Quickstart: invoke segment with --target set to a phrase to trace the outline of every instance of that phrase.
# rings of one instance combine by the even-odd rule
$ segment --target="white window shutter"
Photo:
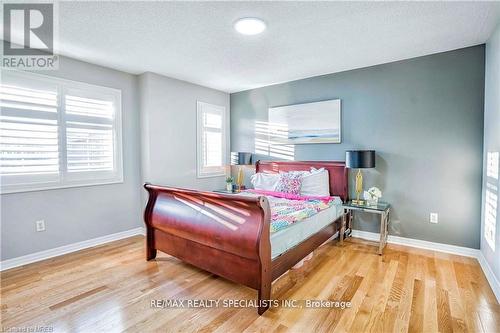
[[[35,182],[57,181],[59,177],[60,156],[59,151],[58,116],[58,104],[57,87],[49,85],[41,84],[35,80],[30,82],[23,82],[4,74],[0,88],[0,104],[1,108],[0,123],[0,173],[2,177],[2,184],[24,183]]]
[[[113,126],[115,110],[113,96],[103,96],[99,98],[86,98],[78,96],[73,92],[69,92],[65,95],[66,131],[67,170],[69,173],[76,172],[105,171],[112,171],[114,168],[114,130]]]
[[[119,90],[29,73],[13,71],[2,71],[2,79],[0,83],[0,172],[2,193],[113,183],[123,181],[121,141],[121,94]]]
[[[197,102],[197,115],[198,145],[197,149],[198,159],[198,164],[197,169],[198,177],[212,177],[225,175],[225,168],[227,152],[226,153],[227,146],[226,142],[227,134],[227,127],[226,110],[224,107],[201,102]]]

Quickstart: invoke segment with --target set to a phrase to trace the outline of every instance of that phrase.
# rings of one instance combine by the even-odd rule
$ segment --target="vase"
[[[226,190],[228,191],[232,191],[233,190],[232,183],[226,183]]]

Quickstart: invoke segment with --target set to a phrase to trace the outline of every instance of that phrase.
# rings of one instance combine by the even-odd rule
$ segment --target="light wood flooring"
[[[1,327],[5,330],[11,327],[52,327],[54,332],[146,332],[151,331],[256,332],[500,332],[500,307],[493,294],[479,265],[475,259],[399,246],[388,245],[383,256],[377,256],[377,244],[349,238],[342,247],[335,241],[326,244],[316,251],[313,258],[302,267],[280,278],[273,286],[273,298],[284,300],[328,299],[350,301],[353,306],[347,309],[306,309],[278,307],[269,310],[260,317],[253,308],[164,309],[151,307],[151,301],[157,299],[256,299],[256,291],[218,277],[160,253],[156,261],[146,262],[142,235],[3,272],[1,276]]]

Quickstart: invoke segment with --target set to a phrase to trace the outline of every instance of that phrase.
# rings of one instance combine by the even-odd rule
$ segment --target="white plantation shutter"
[[[57,127],[57,120],[46,120],[27,117],[15,117],[1,116],[2,122],[0,126],[1,129],[0,140],[2,148],[1,154],[2,158],[0,166],[0,171],[5,175],[19,175],[42,174],[59,173],[59,167],[58,136]]]
[[[3,74],[0,89],[0,173],[2,177],[2,185],[8,185],[38,183],[59,182],[59,164],[60,166],[58,123],[58,105],[57,86],[34,80],[27,82],[18,78]]]
[[[21,72],[2,71],[0,86],[0,164],[1,188],[3,193],[30,190],[87,185],[121,181],[122,177],[120,114],[121,116],[121,94],[117,90]]]
[[[198,137],[198,146],[197,150],[198,158],[198,177],[207,177],[225,175],[226,153],[226,137],[227,133],[226,118],[226,112],[224,107],[206,103],[198,102],[197,107],[198,121],[197,119]]]
[[[90,123],[67,122],[66,132],[67,142],[67,166],[68,172],[75,172],[85,170],[113,170],[113,134],[111,125],[102,125]]]
[[[99,95],[91,97],[82,97],[85,92],[81,92],[68,90],[65,95],[66,130],[67,160],[67,169],[68,173],[81,172],[92,172],[93,174],[98,171],[111,172],[114,168],[114,129],[113,127],[115,110],[114,99],[113,95],[108,96],[104,95]]]
[[[204,134],[203,143],[203,157],[204,167],[222,167],[222,133],[218,132],[213,132],[209,130],[205,130]]]

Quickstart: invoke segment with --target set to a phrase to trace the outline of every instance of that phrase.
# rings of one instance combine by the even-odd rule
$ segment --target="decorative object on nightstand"
[[[356,183],[355,187],[356,195],[356,200],[352,200],[352,203],[362,205],[366,202],[360,199],[360,196],[363,191],[363,177],[361,169],[366,168],[375,168],[375,150],[352,150],[350,151],[346,151],[346,168],[358,169],[356,176]]]
[[[252,153],[246,152],[240,152],[236,153],[232,153],[233,158],[232,159],[232,164],[237,165],[239,166],[238,173],[236,179],[237,190],[241,191],[245,188],[244,185],[244,179],[243,166],[247,165],[251,165],[252,155]]]
[[[357,204],[356,205],[353,201],[349,201],[342,206],[345,212],[344,216],[348,216],[347,226],[343,229],[351,229],[353,216],[354,211],[358,211],[376,214],[380,215],[380,236],[378,252],[379,255],[382,255],[385,246],[387,242],[388,232],[388,228],[390,221],[390,204],[385,202],[378,201],[377,205]],[[340,234],[341,240],[342,240],[344,236]]]
[[[231,176],[226,178],[226,190],[229,191],[233,191],[233,180],[234,182],[233,176],[232,178]]]
[[[365,191],[364,192],[364,199],[366,200],[366,204],[369,205],[377,205],[379,200],[382,196],[382,194],[381,190],[376,187],[371,187],[369,190]]]

